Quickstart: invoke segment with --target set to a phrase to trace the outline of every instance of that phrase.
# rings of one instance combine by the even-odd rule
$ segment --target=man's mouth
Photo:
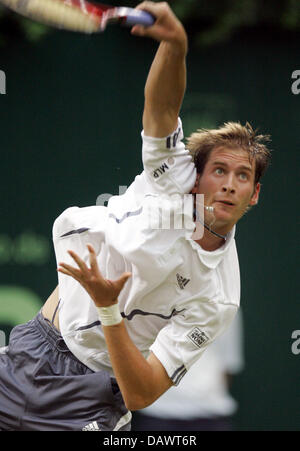
[[[218,200],[220,201],[216,201],[225,205],[232,206],[236,205],[230,201],[226,200]]]

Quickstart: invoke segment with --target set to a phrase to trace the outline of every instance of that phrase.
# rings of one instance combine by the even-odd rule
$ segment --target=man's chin
[[[222,212],[219,211],[215,213],[215,221],[213,225],[212,224],[212,229],[213,229],[220,232],[218,233],[224,234],[228,233],[232,228],[236,222],[232,214],[231,213],[222,211]]]
[[[222,209],[215,209],[214,216],[215,214],[215,219],[216,223],[225,223],[233,220],[233,212],[228,210]]]

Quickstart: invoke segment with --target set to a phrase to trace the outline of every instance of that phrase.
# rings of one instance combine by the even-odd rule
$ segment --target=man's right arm
[[[159,138],[168,136],[176,129],[178,118],[186,87],[186,56],[188,43],[186,33],[182,25],[170,8],[167,3],[156,3],[145,1],[137,7],[146,10],[153,14],[156,18],[155,24],[148,28],[137,26],[133,27],[132,33],[136,35],[149,37],[159,41],[160,45],[150,69],[145,88],[145,101],[143,119],[144,135]]]

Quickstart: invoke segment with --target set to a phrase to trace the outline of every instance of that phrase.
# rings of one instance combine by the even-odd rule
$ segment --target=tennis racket
[[[126,7],[114,7],[98,3],[91,3],[85,0],[0,0],[1,3],[16,12],[24,16],[41,23],[57,28],[70,31],[86,33],[92,33],[103,32],[108,24],[113,23],[119,23],[126,26],[132,26],[136,24],[147,26],[152,26],[156,19],[148,12]]]

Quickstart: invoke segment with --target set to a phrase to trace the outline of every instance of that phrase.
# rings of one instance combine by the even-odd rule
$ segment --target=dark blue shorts
[[[0,430],[27,431],[110,431],[116,430],[123,431],[130,430],[131,414],[124,404],[122,396],[115,379],[111,377],[106,371],[93,372],[82,363],[70,352],[61,336],[51,323],[39,313],[34,319],[25,324],[16,326],[11,333],[8,347],[0,349]]]

